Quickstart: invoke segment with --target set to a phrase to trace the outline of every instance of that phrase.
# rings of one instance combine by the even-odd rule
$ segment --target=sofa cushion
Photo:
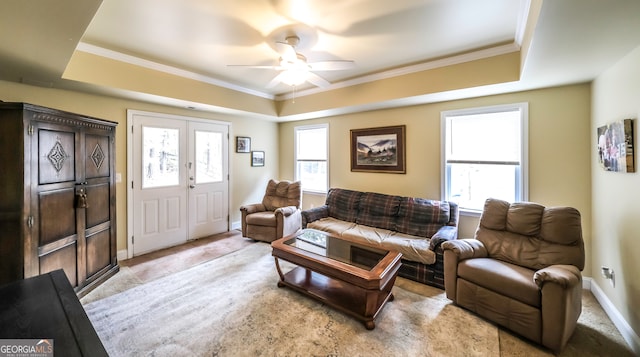
[[[359,202],[363,193],[359,191],[354,191],[342,189],[331,188],[327,194],[326,205],[328,206],[329,216],[341,220],[349,222],[355,222],[357,215]]]
[[[352,222],[348,222],[331,217],[324,218],[314,221],[307,224],[307,228],[315,229],[329,233],[339,237],[341,236],[343,232],[354,227],[356,224]]]
[[[300,207],[301,191],[301,182],[277,181],[271,179],[268,183],[262,203],[266,208],[267,210],[272,211],[278,208],[290,206]]]
[[[527,236],[535,236],[539,234],[541,226],[543,212],[545,208],[544,206],[528,202],[515,202],[510,205],[506,219],[506,230],[515,233]]]
[[[450,206],[448,202],[444,201],[437,201],[418,198],[402,197],[400,204],[398,218],[396,224],[396,231],[411,235],[430,238],[444,225],[448,223],[450,219]]]
[[[358,210],[358,214],[356,219],[356,223],[368,226],[391,230],[396,230],[396,220],[399,210],[401,197],[383,194],[367,192],[362,195],[359,202]]]
[[[566,264],[575,265],[580,269],[584,269],[584,247],[581,231],[580,213],[576,209],[568,207],[545,207],[536,203],[524,202],[510,203],[496,199],[488,199],[485,204],[485,210],[480,219],[479,227],[474,237],[483,243],[490,257],[536,270],[555,264]]]
[[[418,262],[425,264],[433,264],[436,258],[435,253],[429,249],[430,240],[426,238],[422,238],[399,233],[389,230],[362,225],[358,224],[343,232],[340,238],[350,241],[380,248],[387,250],[394,250],[402,253],[402,258],[408,260]]]
[[[533,279],[534,271],[517,265],[490,258],[475,258],[461,261],[458,265],[458,277],[469,281],[484,287],[501,295],[508,297],[537,308],[541,308],[541,295],[537,286]]]

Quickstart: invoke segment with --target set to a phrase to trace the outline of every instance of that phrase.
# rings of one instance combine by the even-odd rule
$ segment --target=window
[[[443,183],[442,191],[443,199],[456,202],[463,213],[481,213],[486,198],[497,198],[512,202],[527,200],[527,141],[528,103],[441,112],[442,123]]]
[[[295,160],[296,164],[295,171],[295,179],[302,182],[302,187],[304,191],[319,192],[323,193],[327,192],[328,186],[328,176],[327,172],[328,164],[328,124],[321,124],[319,125],[300,126],[295,128]]]

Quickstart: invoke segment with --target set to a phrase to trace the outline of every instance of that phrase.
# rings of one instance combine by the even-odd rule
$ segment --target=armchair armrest
[[[451,251],[456,255],[458,260],[462,260],[466,259],[475,258],[487,257],[488,253],[485,247],[482,242],[476,239],[458,239],[447,241],[442,243],[442,248],[446,251]]]
[[[443,226],[431,237],[430,241],[430,245],[429,250],[435,250],[437,246],[447,241],[457,239],[458,233],[458,228],[455,226]]]
[[[247,237],[247,224],[246,220],[247,216],[253,213],[266,211],[266,207],[261,203],[254,204],[244,205],[240,207],[241,215],[241,228],[243,237]]]
[[[326,205],[325,205],[302,211],[302,228],[306,228],[307,224],[316,220],[328,217],[328,206]]]
[[[244,214],[250,214],[258,212],[262,212],[266,211],[266,207],[261,203],[255,203],[257,204],[253,204],[245,205],[241,206],[240,209],[243,213]]]
[[[291,215],[297,211],[299,209],[295,206],[288,206],[284,207],[281,207],[276,209],[274,212],[277,215],[282,215],[285,217],[287,217]]]
[[[549,282],[557,284],[564,289],[568,289],[580,284],[581,284],[581,274],[579,269],[572,265],[552,265],[534,272],[534,280],[539,288],[543,288],[544,284]]]
[[[571,333],[575,328],[582,309],[582,279],[580,271],[577,267],[570,265],[553,265],[539,270],[534,273],[534,281],[541,290],[542,332],[541,340],[543,345],[557,352],[561,350],[571,336]]]
[[[463,260],[473,258],[480,258],[489,256],[486,249],[482,242],[476,239],[457,239],[443,242],[442,244],[443,252],[444,278],[446,297],[457,303],[457,277],[458,263]]]
[[[296,206],[287,206],[285,207],[277,208],[274,212],[276,220],[276,233],[278,238],[290,235],[296,232],[301,229],[301,223],[302,219],[301,214],[301,210]]]

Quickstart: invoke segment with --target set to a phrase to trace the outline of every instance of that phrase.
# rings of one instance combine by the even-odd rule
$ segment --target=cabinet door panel
[[[58,130],[48,130],[42,129],[38,131],[38,163],[39,185],[46,184],[71,181],[75,181],[76,177],[75,172],[75,133]]]
[[[92,184],[86,188],[87,196],[87,202],[88,206],[86,209],[86,228],[90,228],[110,220],[110,186],[108,182],[106,183],[92,186]]]
[[[59,269],[63,269],[72,286],[77,286],[77,244],[71,244],[62,248],[49,253],[40,257],[40,274],[44,274]]]
[[[59,190],[42,192],[38,194],[40,216],[39,221],[40,235],[39,246],[51,243],[57,240],[66,238],[76,234],[76,211],[74,206],[75,202],[75,192],[73,188]]]
[[[110,147],[109,143],[110,137],[97,135],[91,135],[87,134],[85,137],[85,178],[88,179],[102,177],[108,177],[110,174]]]
[[[94,274],[98,272],[102,269],[108,266],[111,262],[110,237],[110,230],[106,230],[87,237],[87,277],[89,278]]]

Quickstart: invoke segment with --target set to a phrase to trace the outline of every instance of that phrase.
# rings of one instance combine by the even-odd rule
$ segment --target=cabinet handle
[[[34,223],[34,218],[33,216],[29,216],[27,219],[27,224],[28,228],[32,228]]]

